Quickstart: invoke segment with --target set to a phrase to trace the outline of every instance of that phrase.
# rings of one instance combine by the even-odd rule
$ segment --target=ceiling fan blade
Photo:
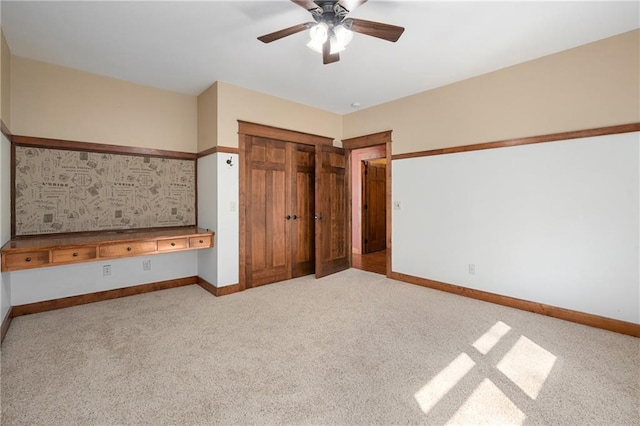
[[[336,62],[340,60],[340,56],[339,53],[330,54],[330,42],[328,39],[323,45],[323,64],[328,64]]]
[[[320,6],[313,1],[309,0],[291,0],[291,1],[299,6],[304,8],[306,10],[310,11],[319,8],[321,9]]]
[[[367,20],[349,18],[349,19],[345,21],[350,21],[350,30],[356,32],[393,42],[397,41],[404,31],[403,27],[396,26]]]
[[[259,40],[265,43],[269,43],[282,38],[305,30],[309,28],[314,23],[303,23],[268,34],[258,37],[258,41]]]
[[[345,9],[350,12],[352,11],[361,5],[367,2],[367,0],[339,0],[338,3],[341,6]]]

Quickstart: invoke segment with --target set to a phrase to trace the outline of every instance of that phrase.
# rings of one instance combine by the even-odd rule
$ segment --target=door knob
[[[320,215],[316,215],[313,217],[317,220],[322,220],[322,218],[323,218],[321,214]]]
[[[290,220],[291,218],[291,216],[290,215],[286,215],[285,218],[286,220]]]
[[[293,220],[297,220],[298,218],[298,216],[297,215],[293,215],[292,218]]]

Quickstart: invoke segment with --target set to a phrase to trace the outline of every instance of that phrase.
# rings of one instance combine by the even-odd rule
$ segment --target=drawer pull
[[[72,256],[75,257],[79,256],[78,255],[78,252],[74,252]]]
[[[27,262],[31,262],[32,258],[31,260],[31,257],[28,257],[24,260]]]
[[[131,251],[133,249],[131,247],[127,247],[127,251]]]
[[[176,245],[175,242],[171,242],[171,246],[174,247]]]
[[[200,245],[201,244],[204,242],[201,238],[199,241]]]

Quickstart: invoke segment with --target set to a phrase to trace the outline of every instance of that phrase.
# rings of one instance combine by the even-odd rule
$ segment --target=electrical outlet
[[[110,276],[111,274],[111,265],[104,265],[103,268],[103,276]]]
[[[475,264],[469,264],[468,267],[468,273],[472,275],[475,275]]]
[[[144,271],[148,271],[151,270],[151,260],[143,260],[143,269]]]

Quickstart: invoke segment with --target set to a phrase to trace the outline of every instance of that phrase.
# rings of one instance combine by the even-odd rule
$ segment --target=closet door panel
[[[315,273],[315,223],[314,219],[315,207],[315,147],[303,145],[294,145],[295,153],[294,158],[292,190],[292,204],[295,217],[292,221],[292,276],[296,277]]]
[[[269,258],[273,267],[286,267],[287,261],[287,232],[285,220],[286,213],[285,194],[284,190],[285,186],[285,172],[273,171],[267,182],[267,194],[271,195],[267,199],[267,235],[266,241],[270,242],[266,246]]]
[[[247,247],[248,257],[246,261],[246,277],[248,286],[253,287],[277,281],[285,280],[290,277],[290,268],[288,255],[290,248],[286,223],[287,206],[285,192],[287,183],[286,174],[286,146],[284,142],[252,137],[248,144],[248,176],[250,192],[250,207],[247,211],[247,230],[248,242]]]
[[[265,268],[267,264],[266,259],[266,253],[264,249],[266,242],[267,215],[266,204],[266,170],[251,170],[251,204],[250,217],[248,222],[250,233],[250,258],[252,262],[252,270],[260,270]]]
[[[328,146],[318,146],[316,156],[316,189],[315,193],[316,201],[316,274],[318,278],[349,268],[350,264],[350,200],[347,186],[348,164],[344,149]]]

